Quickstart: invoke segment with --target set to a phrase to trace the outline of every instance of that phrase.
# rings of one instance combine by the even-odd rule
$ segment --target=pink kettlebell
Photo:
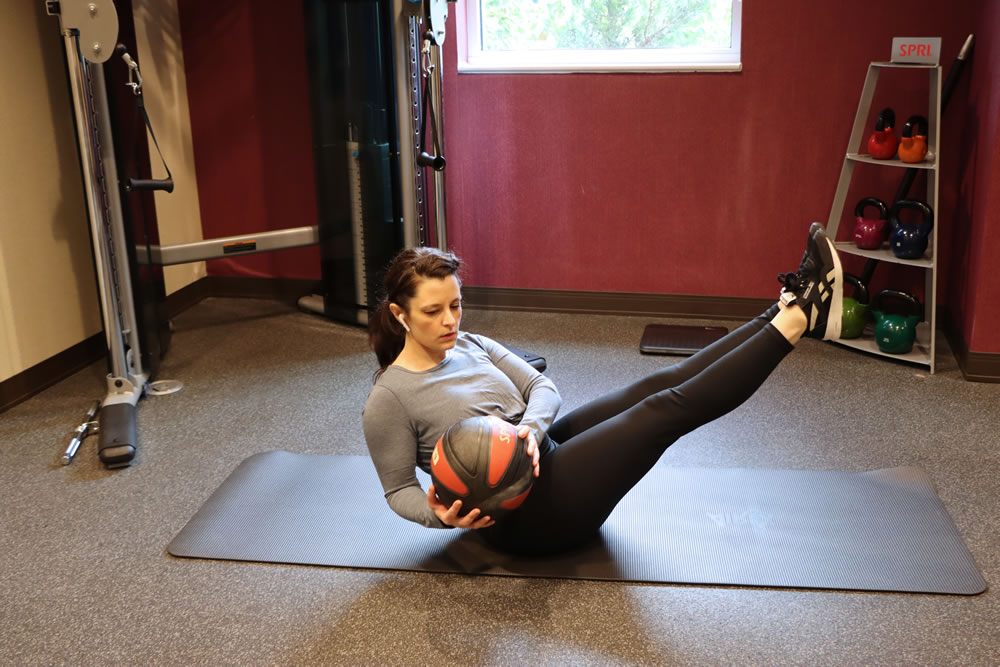
[[[888,230],[888,207],[882,200],[872,197],[860,200],[855,208],[856,224],[854,231],[854,242],[859,249],[879,249],[887,238]],[[875,219],[867,218],[863,215],[866,207],[877,207],[879,211],[879,218]]]

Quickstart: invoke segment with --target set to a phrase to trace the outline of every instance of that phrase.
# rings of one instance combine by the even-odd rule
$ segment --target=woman
[[[428,247],[405,250],[394,259],[384,279],[385,296],[370,321],[370,340],[380,366],[363,413],[365,438],[389,505],[400,516],[428,527],[477,529],[490,544],[502,550],[526,554],[551,553],[578,546],[593,536],[620,500],[658,460],[667,447],[683,435],[731,411],[750,397],[803,335],[824,339],[840,337],[842,273],[836,251],[820,223],[813,223],[799,271],[778,276],[783,286],[780,300],[761,315],[696,354],[620,390],[597,399],[556,420],[562,399],[553,383],[495,341],[459,330],[462,306],[457,257]],[[461,516],[461,500],[447,507],[436,498],[433,485],[424,494],[414,473],[417,466],[428,472],[433,446],[448,427],[464,418],[492,414],[518,426],[519,436],[526,439],[537,480],[522,506],[496,523],[475,508]]]

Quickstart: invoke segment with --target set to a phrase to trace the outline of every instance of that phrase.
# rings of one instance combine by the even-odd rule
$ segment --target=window
[[[457,6],[459,49],[459,72],[549,72],[686,70],[691,71],[740,71],[740,33],[742,0],[460,0]]]

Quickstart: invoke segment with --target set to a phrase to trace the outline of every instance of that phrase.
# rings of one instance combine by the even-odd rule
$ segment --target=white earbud
[[[407,332],[411,332],[409,328],[405,322],[402,315],[401,315],[397,317],[397,318],[399,322]]]

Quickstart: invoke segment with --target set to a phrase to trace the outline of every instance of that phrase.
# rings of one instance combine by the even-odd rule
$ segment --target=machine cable
[[[167,174],[167,179],[145,179],[129,178],[126,187],[127,191],[161,190],[170,193],[174,190],[174,180],[160,148],[154,132],[148,112],[145,107],[142,89],[142,76],[137,64],[129,54],[124,44],[119,43],[115,50],[128,67],[128,81],[125,85],[131,88],[136,100],[136,117],[141,113],[151,138]],[[135,130],[135,122],[133,122],[133,134]]]
[[[420,134],[420,153],[417,159],[417,164],[422,167],[430,166],[436,171],[443,171],[446,165],[446,161],[442,153],[437,127],[437,120],[433,104],[430,99],[430,80],[434,73],[435,68],[430,58],[431,38],[431,32],[427,31],[423,44],[421,63],[424,79],[424,89],[422,97],[422,106]],[[427,135],[426,129],[428,116],[430,116],[433,154],[429,154],[426,149]]]

